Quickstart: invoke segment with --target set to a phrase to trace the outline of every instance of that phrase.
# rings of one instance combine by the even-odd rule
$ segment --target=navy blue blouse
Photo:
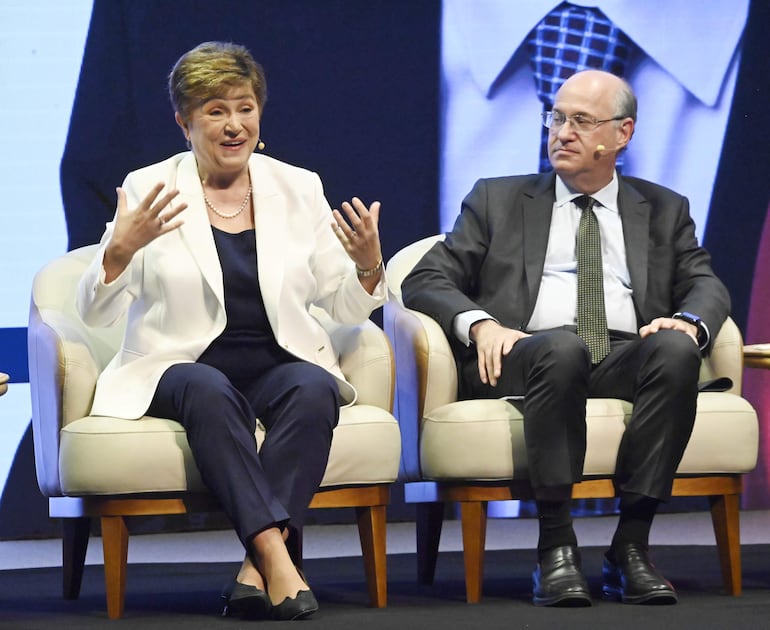
[[[211,226],[218,253],[223,274],[225,303],[227,321],[225,329],[209,346],[197,361],[221,370],[234,384],[244,380],[252,380],[258,373],[275,365],[296,359],[278,345],[268,319],[258,279],[255,229],[247,230],[234,235]]]

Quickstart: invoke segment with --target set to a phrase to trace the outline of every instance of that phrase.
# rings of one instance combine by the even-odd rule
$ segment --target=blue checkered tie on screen
[[[547,14],[528,36],[527,42],[538,96],[547,112],[551,110],[556,92],[566,79],[577,71],[588,69],[601,69],[622,77],[633,44],[627,36],[610,22],[598,9],[571,5],[565,1]],[[539,169],[542,173],[551,169],[547,149],[548,130],[543,126]],[[621,162],[619,157],[617,163],[619,169]]]

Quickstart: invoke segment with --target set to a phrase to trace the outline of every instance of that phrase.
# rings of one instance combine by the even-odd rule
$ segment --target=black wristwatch
[[[682,311],[684,312],[678,312],[672,315],[672,318],[682,320],[695,326],[698,330],[698,342],[701,349],[702,349],[709,343],[709,333],[708,328],[702,320],[701,318],[694,314]]]
[[[691,313],[687,312],[678,312],[674,314],[673,313],[672,318],[682,320],[695,326],[700,330],[702,327],[702,321],[700,317]]]

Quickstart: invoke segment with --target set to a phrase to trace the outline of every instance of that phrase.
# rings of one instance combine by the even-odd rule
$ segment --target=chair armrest
[[[0,396],[7,392],[8,386],[7,384],[10,378],[8,374],[2,373],[0,371]]]
[[[386,304],[384,310],[385,328],[395,352],[397,369],[397,390],[400,395],[410,392],[417,394],[416,406],[420,418],[434,408],[456,401],[457,397],[458,378],[455,358],[444,332],[435,320],[423,313],[406,308],[399,301],[394,299]]]
[[[395,385],[393,354],[385,333],[372,321],[368,320],[358,325],[342,324],[333,320],[326,311],[316,306],[310,306],[310,313],[321,325],[330,337],[343,375],[356,388],[358,395],[356,404],[367,404],[381,408],[391,413],[393,409],[393,401]]]
[[[397,252],[388,262],[386,269],[390,294],[389,301],[383,306],[383,325],[394,349],[396,368],[396,412],[402,436],[402,476],[409,480],[421,479],[419,449],[420,427],[425,413],[456,400],[458,383],[456,363],[448,341],[441,327],[430,316],[404,307],[400,285],[426,251],[445,236],[441,233],[418,240]]]
[[[41,492],[46,496],[61,496],[58,466],[59,454],[59,436],[61,428],[75,419],[88,415],[92,402],[96,381],[99,371],[84,332],[64,313],[49,311],[43,314],[32,304],[28,328],[28,353],[36,470]]]
[[[720,377],[727,377],[731,379],[733,384],[732,388],[726,391],[740,396],[742,389],[743,363],[743,340],[739,329],[733,320],[728,317],[714,339],[710,355],[704,358],[701,367],[700,380],[705,381]]]
[[[384,306],[383,313],[384,327],[394,349],[396,366],[396,414],[402,435],[402,447],[403,475],[409,480],[421,478],[419,463],[419,438],[422,419],[426,412],[457,400],[457,371],[454,357],[444,332],[434,320],[425,314],[404,307],[397,297],[393,296]]]
[[[392,350],[385,332],[371,321],[368,320],[359,326],[340,325],[327,328],[338,355],[340,367],[347,380],[355,387],[358,393],[356,404],[366,404],[375,406],[392,412],[395,387],[395,372]]]

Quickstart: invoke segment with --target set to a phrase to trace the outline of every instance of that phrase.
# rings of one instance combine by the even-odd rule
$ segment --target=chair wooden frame
[[[80,591],[92,519],[98,517],[101,526],[107,610],[109,619],[120,619],[124,614],[127,577],[129,532],[126,521],[127,517],[171,515],[220,511],[219,505],[212,494],[185,493],[167,497],[49,497],[49,515],[53,518],[61,518],[63,523],[62,554],[63,598],[78,599]],[[386,510],[391,492],[388,485],[363,486],[323,489],[316,493],[309,508],[354,508],[359,534],[367,582],[369,605],[375,609],[387,606],[386,527]],[[292,550],[296,562],[301,565],[301,548]]]
[[[417,563],[418,581],[423,584],[433,584],[438,550],[446,503],[458,503],[460,511],[467,603],[478,603],[482,597],[488,501],[529,500],[533,498],[529,481],[510,481],[504,483],[413,482],[405,485],[405,501],[417,503]],[[691,497],[700,496],[708,497],[719,558],[724,590],[729,595],[738,596],[742,593],[739,513],[742,478],[739,474],[722,476],[680,477],[674,481],[673,496]],[[574,485],[573,499],[603,499],[616,497],[612,479],[590,479]]]

